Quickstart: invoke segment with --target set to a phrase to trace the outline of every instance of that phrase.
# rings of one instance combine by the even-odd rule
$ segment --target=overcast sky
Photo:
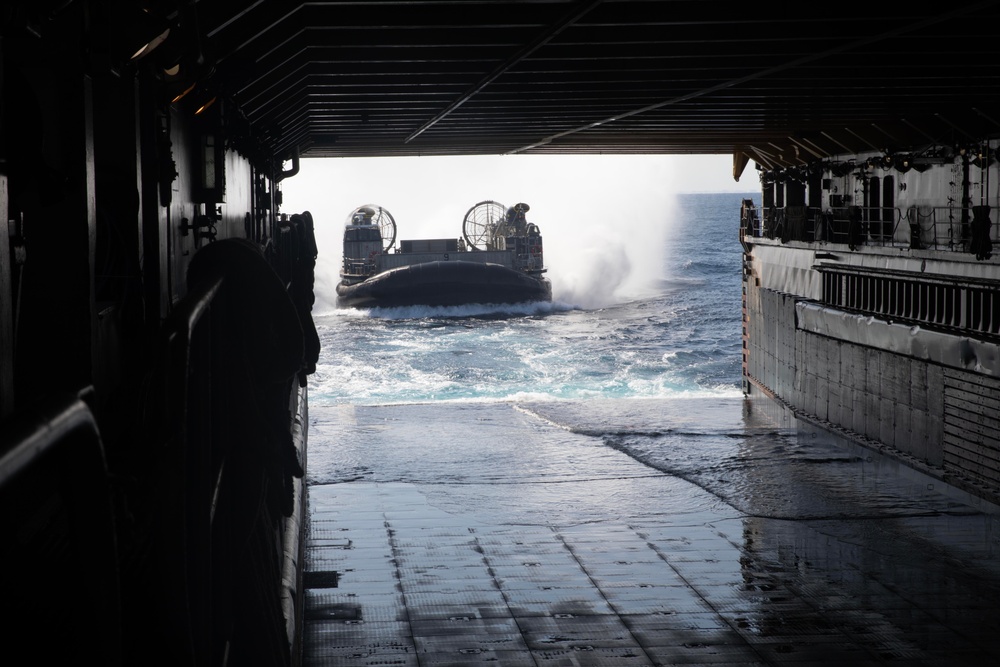
[[[351,210],[369,203],[388,209],[397,223],[397,239],[459,238],[465,213],[477,202],[494,199],[508,207],[523,201],[531,207],[526,219],[539,226],[545,241],[545,256],[555,295],[599,295],[603,292],[640,289],[633,279],[651,274],[641,267],[659,265],[672,223],[672,198],[679,193],[704,192],[759,192],[759,180],[751,163],[737,183],[732,178],[732,156],[593,155],[511,156],[302,159],[299,174],[282,182],[283,213],[310,211],[313,216],[323,265],[317,291],[331,290],[339,266],[343,225]],[[738,223],[738,210],[734,210],[734,231]]]

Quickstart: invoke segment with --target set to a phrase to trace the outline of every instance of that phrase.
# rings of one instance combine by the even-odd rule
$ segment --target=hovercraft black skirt
[[[498,264],[457,260],[428,262],[392,269],[355,284],[337,284],[338,306],[360,308],[408,306],[412,305],[445,306],[496,303],[504,304],[551,300],[551,284],[547,279],[526,274]]]

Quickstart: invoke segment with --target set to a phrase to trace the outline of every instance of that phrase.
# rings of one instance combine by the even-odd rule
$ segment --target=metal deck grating
[[[989,538],[995,519],[985,515],[936,512],[851,519],[780,519],[744,515],[692,485],[684,498],[676,479],[664,474],[659,490],[647,474],[634,505],[613,507],[602,518],[587,485],[599,485],[603,495],[634,486],[630,461],[623,457],[621,476],[588,469],[580,482],[552,484],[525,494],[522,503],[495,504],[506,490],[462,462],[462,484],[361,481],[310,487],[310,534],[305,561],[308,571],[337,572],[337,586],[307,589],[304,667],[396,665],[433,666],[754,665],[1000,665],[1000,573]],[[684,510],[675,515],[665,511],[675,497]],[[527,482],[505,492],[520,495]],[[566,509],[581,498],[589,499],[578,508]],[[559,505],[560,490],[571,495]]]
[[[838,661],[859,665],[947,659],[927,649],[939,645],[963,646],[960,654],[972,664],[987,654],[965,643],[930,594],[901,596],[870,577],[853,583],[849,596],[840,586],[822,586],[774,563],[753,563],[717,529],[700,526],[654,530],[617,525],[537,530],[484,527],[454,520],[441,523],[438,509],[412,506],[423,499],[408,484],[355,484],[312,488],[315,537],[308,542],[309,568],[338,572],[338,587],[307,590],[306,665],[493,665],[826,664]],[[363,496],[370,509],[361,514],[346,511]],[[351,518],[342,523],[330,518],[335,514]],[[927,637],[926,646],[914,641],[914,637]],[[989,599],[970,602],[990,606]],[[950,620],[967,621],[967,613]],[[391,509],[396,501],[409,507]]]

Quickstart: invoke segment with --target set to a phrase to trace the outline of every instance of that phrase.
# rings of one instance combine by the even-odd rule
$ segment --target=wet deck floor
[[[484,404],[314,408],[310,418],[309,517],[306,563],[305,665],[526,665],[1000,665],[1000,523],[994,509],[863,449],[817,437],[803,425],[745,412],[739,399],[704,404],[681,401],[523,405]]]

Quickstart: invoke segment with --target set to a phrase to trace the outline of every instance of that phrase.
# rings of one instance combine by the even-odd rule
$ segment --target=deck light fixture
[[[173,31],[157,50],[153,60],[160,76],[168,81],[176,79],[181,72],[192,68],[192,61],[197,62],[197,56],[188,42],[180,29]]]
[[[195,115],[201,115],[216,102],[217,98],[216,96],[212,96],[195,109]]]
[[[197,83],[193,83],[182,91],[176,94],[171,100],[171,104],[177,103],[192,91],[196,87]]]
[[[135,61],[147,56],[163,43],[168,37],[170,33],[170,26],[165,20],[143,10],[135,13],[127,22],[123,30],[125,34],[125,53],[129,54],[129,60]]]

